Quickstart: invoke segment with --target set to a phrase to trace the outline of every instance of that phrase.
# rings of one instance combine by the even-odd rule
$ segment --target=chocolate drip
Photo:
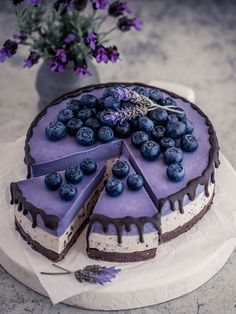
[[[121,218],[111,218],[104,215],[98,214],[92,214],[89,221],[89,226],[87,232],[87,241],[93,225],[97,222],[101,224],[103,229],[103,233],[104,231],[105,235],[108,231],[108,226],[109,224],[113,224],[115,226],[118,238],[118,243],[121,244],[122,242],[122,238],[123,228],[125,228],[127,232],[131,232],[131,226],[134,225],[136,226],[139,233],[140,242],[143,243],[144,241],[144,225],[147,223],[151,223],[155,227],[158,232],[159,238],[161,235],[161,218],[159,213],[158,213],[151,217],[141,217],[137,218],[129,216],[128,216]]]
[[[16,183],[14,183],[14,182],[10,184],[11,198],[11,204],[18,204],[18,210],[21,211],[23,210],[23,215],[27,215],[28,213],[31,215],[32,219],[32,228],[35,228],[37,225],[37,216],[40,215],[44,223],[45,227],[46,227],[52,230],[56,230],[59,222],[59,218],[57,216],[53,215],[47,215],[43,210],[36,207],[30,203],[26,201],[25,197],[24,197],[22,192]]]

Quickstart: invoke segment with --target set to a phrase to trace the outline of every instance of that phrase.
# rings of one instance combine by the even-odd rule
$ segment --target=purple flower
[[[86,38],[86,41],[89,45],[92,50],[95,50],[96,46],[96,35],[92,32],[88,32],[88,34]]]
[[[84,60],[80,60],[76,63],[75,68],[75,70],[74,71],[76,75],[82,77],[86,75],[91,75],[91,72],[88,70],[86,61]]]
[[[65,69],[63,64],[60,63],[55,60],[49,60],[49,62],[48,63],[51,68],[52,71],[57,72],[64,72],[64,68]]]
[[[108,4],[109,4],[109,0],[91,0],[91,4],[92,3],[94,8],[97,9],[101,9],[101,10],[105,9]]]
[[[26,35],[22,34],[15,33],[14,35],[13,33],[13,38],[15,39],[17,43],[24,43],[26,41],[27,37]]]
[[[24,63],[23,67],[26,68],[24,67],[31,68],[34,64],[38,63],[39,58],[40,60],[40,56],[37,52],[33,51],[30,51],[30,54],[26,60],[24,60]]]
[[[63,50],[65,49],[58,49],[56,55],[57,58],[58,56],[58,60],[62,62],[63,63],[67,62],[67,56],[65,51]]]
[[[65,43],[68,44],[69,44],[74,41],[76,37],[75,36],[74,34],[68,34],[64,40]]]
[[[117,25],[118,29],[122,31],[123,32],[129,31],[132,28],[130,27],[134,27],[137,31],[140,31],[142,27],[143,23],[141,20],[134,18],[131,19],[125,16],[123,17],[122,17],[118,20],[118,24]]]
[[[27,0],[27,3],[34,6],[38,6],[40,4],[41,0]]]
[[[18,47],[18,43],[15,41],[13,41],[9,39],[3,44],[3,48],[0,49],[0,62],[3,63],[8,56],[9,58],[16,53]]]
[[[16,6],[24,1],[25,0],[14,0],[12,1],[15,6]]]
[[[117,118],[117,116],[116,112],[108,110],[108,111],[104,113],[104,117],[103,115],[104,120],[114,122],[116,122]]]
[[[143,21],[139,19],[134,18],[133,21],[133,25],[136,30],[139,31],[141,30],[143,25]]]
[[[117,86],[116,87],[112,87],[110,90],[110,91],[113,96],[114,97],[118,100],[120,101],[122,100],[127,101],[131,99],[131,95],[130,94],[129,89],[125,88],[126,87]]]
[[[102,285],[108,282],[111,282],[112,279],[116,277],[116,276],[121,270],[117,268],[113,267],[108,267],[97,265],[89,265],[84,268],[75,272],[75,276],[78,281],[81,282],[87,282],[93,284],[94,284],[98,283]]]
[[[101,63],[102,61],[106,64],[108,63],[109,59],[105,48],[104,47],[100,47],[97,51],[96,58],[97,63]]]
[[[116,17],[120,16],[125,12],[129,14],[133,12],[132,11],[127,2],[116,1],[112,3],[109,6],[108,12],[110,16]]]
[[[119,54],[118,50],[116,46],[112,46],[114,47],[108,47],[107,50],[108,57],[111,62],[114,63],[119,59]]]

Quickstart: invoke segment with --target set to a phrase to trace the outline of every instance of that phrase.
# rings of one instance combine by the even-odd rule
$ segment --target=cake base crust
[[[49,259],[54,262],[57,262],[63,259],[70,249],[74,244],[79,236],[81,234],[85,227],[88,223],[88,219],[84,220],[84,221],[71,239],[68,243],[64,250],[59,254],[42,246],[41,244],[35,241],[30,237],[28,233],[26,233],[16,218],[15,219],[15,223],[16,229],[20,234],[21,236],[32,248],[33,249]]]
[[[87,255],[91,258],[97,260],[101,260],[113,262],[135,262],[147,260],[154,258],[156,254],[156,248],[138,252],[126,253],[122,253],[110,252],[100,251],[96,249],[88,249]]]

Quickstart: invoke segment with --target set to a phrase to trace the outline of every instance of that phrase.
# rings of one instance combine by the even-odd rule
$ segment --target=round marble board
[[[236,174],[226,158],[221,154],[221,165],[216,174],[216,181],[218,186],[214,203],[210,210],[201,221],[188,232],[173,240],[159,247],[156,259],[144,262],[147,267],[143,267],[138,280],[133,281],[132,274],[127,286],[126,280],[118,279],[112,284],[76,295],[63,302],[78,307],[101,310],[115,310],[142,307],[167,301],[190,292],[202,285],[218,272],[228,259],[236,245],[236,210],[234,206],[236,199],[235,190]],[[0,208],[0,261],[2,266],[19,281],[40,294],[47,295],[47,293],[41,285],[35,273],[24,255],[23,251],[16,237],[16,232],[13,227],[13,210],[9,204],[8,208]],[[10,197],[8,185],[12,179],[21,180],[25,167],[22,161],[16,162],[20,156],[19,151],[23,145],[23,138],[13,143],[5,144],[1,153],[0,179],[0,200],[4,198],[7,205]],[[129,263],[130,275],[138,263]],[[4,154],[7,150],[9,154]],[[228,198],[232,198],[232,203]]]

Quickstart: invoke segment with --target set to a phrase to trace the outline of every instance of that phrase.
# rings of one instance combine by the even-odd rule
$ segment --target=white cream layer
[[[87,200],[82,209],[80,209],[79,213],[74,219],[68,227],[62,236],[58,237],[38,227],[32,229],[32,223],[27,217],[23,215],[22,211],[19,212],[16,205],[15,213],[15,217],[23,229],[32,239],[32,240],[37,242],[47,249],[55,252],[59,254],[63,251],[86,218],[88,218],[90,214],[91,210],[96,203],[98,197],[103,187],[103,180],[98,187],[93,193],[89,199]]]
[[[91,233],[89,237],[89,248],[107,252],[128,253],[136,252],[150,249],[158,247],[158,234],[156,231],[154,232],[144,234],[144,243],[141,243],[138,235],[123,236],[121,245],[117,243],[117,235],[112,235],[95,233]],[[197,196],[194,201],[190,202],[184,206],[184,213],[182,214],[177,210],[165,216],[162,216],[161,221],[162,234],[172,231],[188,222],[196,216],[208,203],[214,192],[214,186],[213,184],[209,186],[209,197],[206,197],[204,191]]]

